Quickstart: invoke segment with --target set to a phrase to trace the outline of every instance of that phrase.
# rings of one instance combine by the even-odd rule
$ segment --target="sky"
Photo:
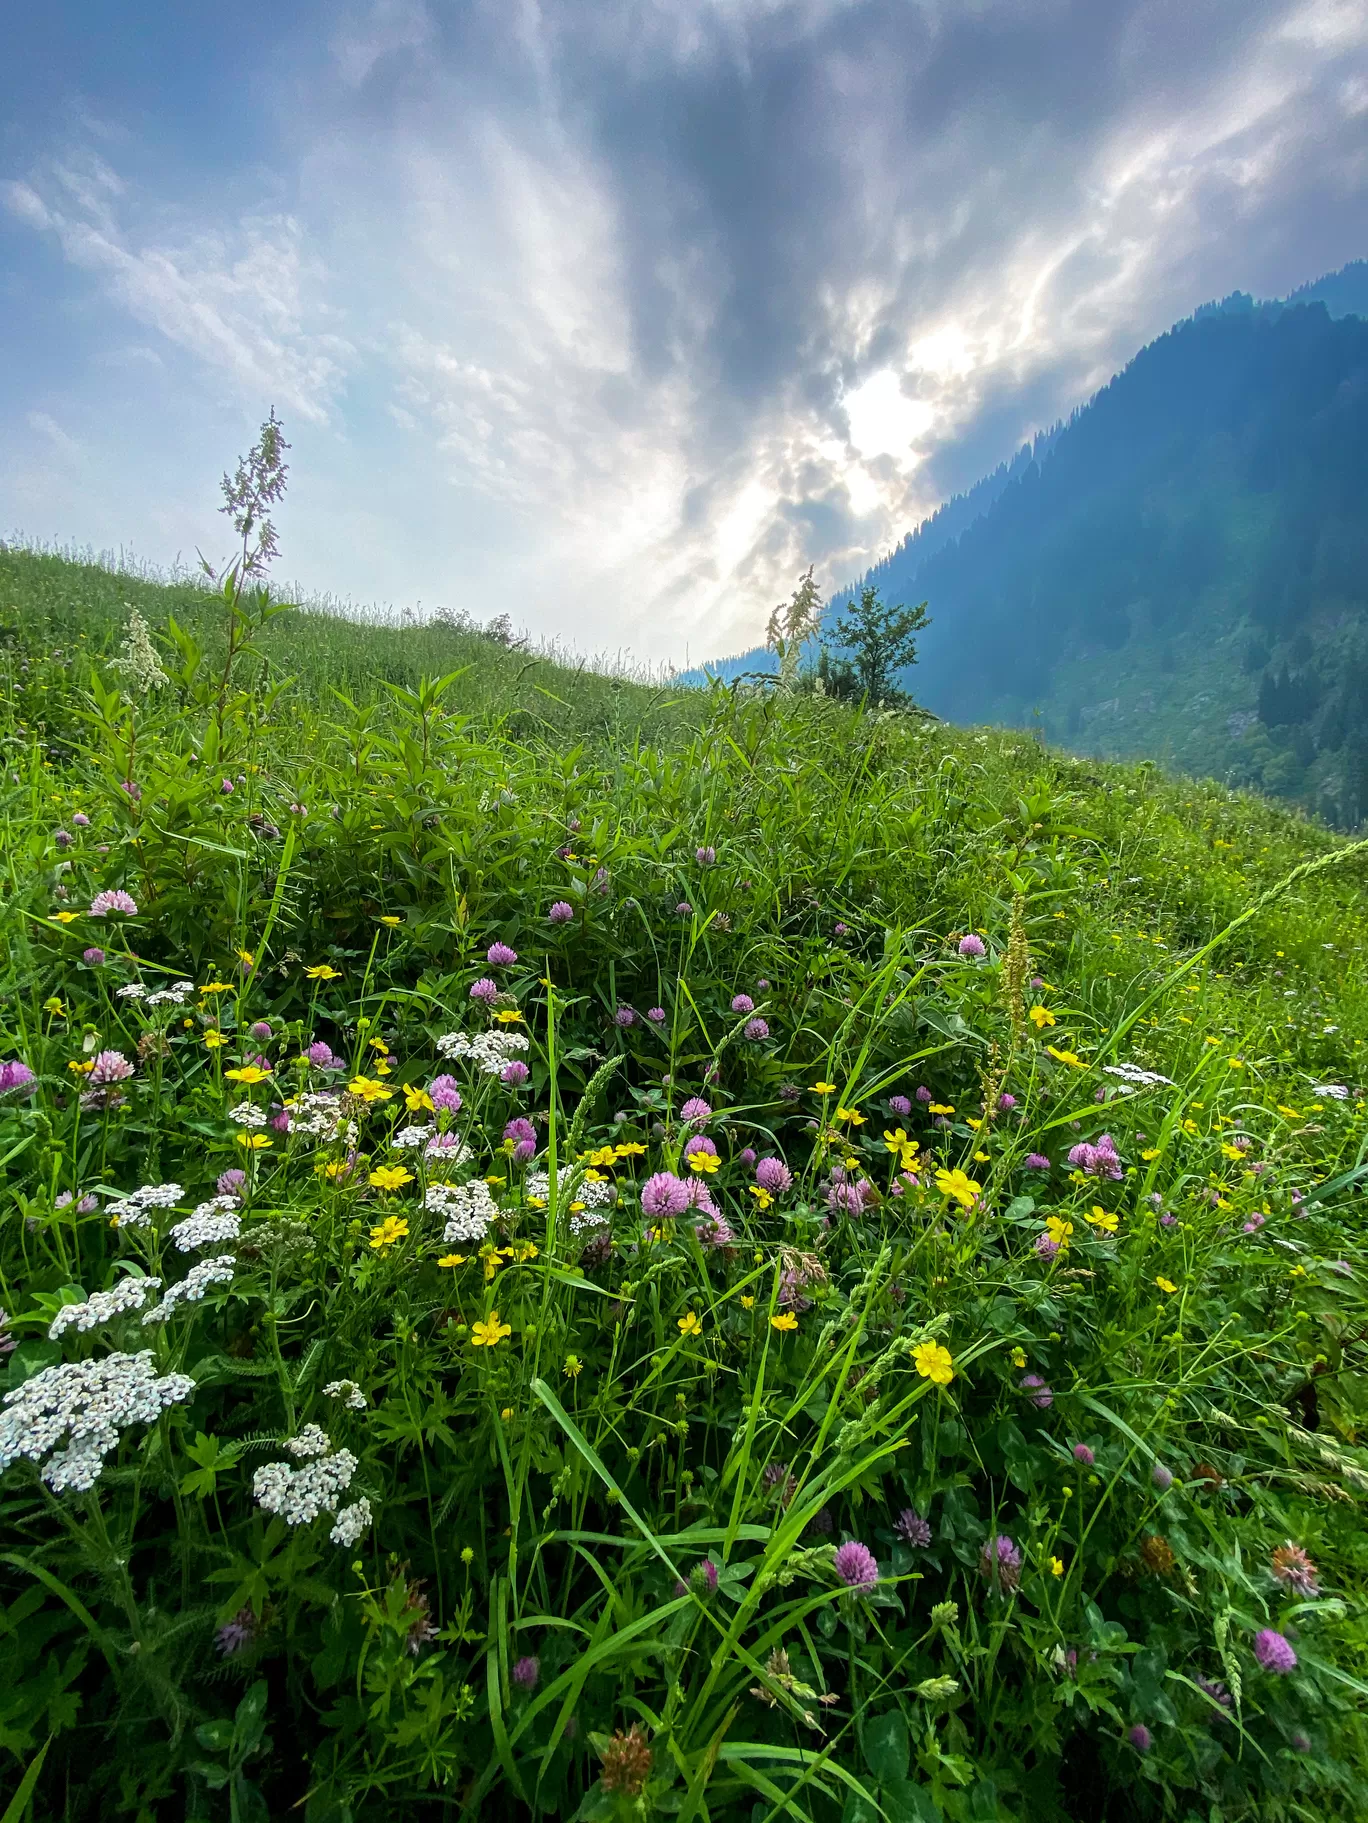
[[[584,653],[682,665],[753,644],[811,563],[824,595],[857,577],[939,504],[1079,403],[1172,321],[1236,289],[1274,297],[1368,252],[1368,13],[1359,0],[389,0],[206,7],[56,0],[10,14],[0,95],[0,536],[119,552],[165,567],[231,555],[219,484],[274,407],[291,445],[276,578],[340,602],[497,615]]]

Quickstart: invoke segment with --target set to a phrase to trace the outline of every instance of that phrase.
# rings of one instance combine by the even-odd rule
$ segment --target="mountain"
[[[928,600],[932,621],[908,684],[930,710],[953,720],[1034,726],[1077,750],[1108,757],[1152,757],[1175,767],[1265,789],[1349,827],[1368,817],[1368,262],[1357,262],[1283,300],[1261,303],[1242,293],[1201,309],[1150,344],[1067,422],[926,522],[866,576],[886,602]]]

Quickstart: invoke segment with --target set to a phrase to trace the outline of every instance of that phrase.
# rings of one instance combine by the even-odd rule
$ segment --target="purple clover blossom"
[[[1072,1148],[1068,1155],[1069,1166],[1082,1170],[1087,1175],[1120,1180],[1123,1175],[1122,1161],[1116,1152],[1114,1143],[1109,1133],[1100,1135],[1095,1145],[1082,1143]]]
[[[691,917],[693,913],[693,908],[692,904],[686,901],[681,901],[675,907],[675,914],[680,917]]]
[[[958,946],[958,952],[961,957],[969,959],[982,958],[986,953],[986,947],[982,941],[977,935],[970,933],[961,939]]]
[[[711,846],[699,846],[695,852],[695,859],[698,864],[705,867],[713,865],[716,860],[716,850]]]
[[[836,938],[844,938],[849,932],[849,927],[842,921],[837,921],[833,928],[833,933]]]
[[[572,921],[574,917],[574,909],[570,903],[563,901],[557,901],[550,906],[547,916],[550,923],[554,925],[566,924]]]
[[[689,1186],[672,1173],[660,1172],[648,1179],[642,1188],[641,1199],[643,1211],[649,1216],[658,1218],[681,1215],[689,1206]]]
[[[462,1105],[462,1098],[455,1078],[449,1074],[442,1074],[433,1079],[427,1090],[435,1110],[453,1113],[459,1112]]]
[[[710,1120],[713,1112],[709,1103],[700,1097],[692,1097],[685,1101],[680,1111],[680,1121],[685,1124],[703,1124]]]
[[[490,966],[499,967],[508,967],[517,962],[517,954],[512,948],[497,939],[489,948],[486,955],[486,961]]]
[[[848,1587],[858,1589],[867,1589],[877,1582],[879,1574],[877,1562],[872,1552],[862,1542],[851,1540],[838,1547],[835,1553],[833,1564],[837,1574]]]
[[[523,1656],[516,1661],[511,1670],[512,1681],[522,1689],[529,1692],[533,1690],[538,1682],[540,1669],[538,1659],[534,1656]]]
[[[90,819],[84,812],[78,812],[73,815],[72,820],[73,824],[79,828],[85,828],[90,826]]]
[[[686,1142],[684,1149],[686,1157],[702,1154],[706,1154],[715,1157],[719,1156],[716,1143],[710,1138],[702,1134],[692,1135]]]
[[[102,1087],[131,1078],[134,1074],[134,1067],[122,1053],[116,1050],[105,1050],[98,1053],[88,1079],[90,1085]]]
[[[244,1170],[234,1167],[226,1170],[216,1178],[216,1189],[218,1194],[228,1196],[239,1196],[246,1182],[246,1174]]]
[[[744,1029],[744,1037],[753,1042],[760,1042],[770,1037],[770,1027],[764,1018],[758,1016],[749,1020]]]
[[[269,1042],[273,1036],[272,1026],[266,1021],[260,1020],[253,1023],[249,1028],[249,1036],[258,1042]]]
[[[901,1095],[895,1095],[889,1098],[888,1105],[891,1113],[903,1118],[910,1116],[912,1109],[912,1103],[908,1097]]]
[[[1085,1444],[1079,1443],[1073,1446],[1072,1453],[1074,1459],[1084,1466],[1090,1467],[1095,1464],[1095,1455],[1092,1449]]]
[[[1039,1409],[1046,1409],[1053,1404],[1053,1391],[1038,1374],[1026,1374],[1019,1383],[1020,1390],[1027,1394],[1030,1404]]]
[[[985,1542],[980,1551],[979,1566],[981,1574],[1003,1592],[1013,1591],[1019,1586],[1022,1564],[1021,1552],[1009,1535],[995,1534]]]
[[[64,850],[73,845],[75,839],[70,832],[63,828],[59,828],[54,832],[53,839],[58,848]]]
[[[269,1124],[274,1131],[281,1133],[288,1133],[291,1129],[291,1118],[289,1110],[282,1107],[270,1118]]]
[[[136,915],[138,910],[136,903],[129,894],[121,889],[104,890],[94,896],[89,909],[89,916],[104,917],[113,911],[127,915]]]
[[[665,1010],[660,1006],[648,1008],[645,1015],[648,1021],[657,1026],[663,1024],[666,1018]]]
[[[1004,1110],[1009,1111],[1015,1109],[1018,1104],[1015,1096],[1007,1092],[1003,1092],[999,1097],[998,1106]]]
[[[1141,1755],[1148,1753],[1152,1745],[1152,1736],[1150,1731],[1144,1724],[1134,1724],[1127,1733],[1127,1742]]]
[[[744,993],[738,993],[731,1000],[731,1010],[737,1014],[748,1014],[754,1011],[754,1002],[750,996]]]
[[[518,1060],[514,1060],[506,1064],[500,1074],[500,1080],[508,1088],[519,1088],[525,1085],[531,1076],[528,1065]]]
[[[469,991],[470,998],[488,1005],[492,1003],[498,996],[500,991],[496,983],[487,977],[482,977],[473,983]]]
[[[256,1632],[256,1618],[250,1605],[245,1605],[227,1622],[218,1628],[215,1634],[216,1648],[222,1656],[232,1656],[251,1644]]]
[[[912,1508],[907,1508],[900,1513],[893,1527],[895,1534],[913,1548],[926,1548],[932,1541],[932,1529],[928,1521]]]
[[[780,1194],[790,1189],[793,1182],[792,1172],[782,1160],[776,1157],[767,1157],[759,1161],[755,1168],[756,1181],[759,1187],[772,1194]]]
[[[16,1059],[0,1062],[0,1094],[17,1090],[32,1089],[36,1084],[36,1076],[32,1069],[21,1060]]]
[[[864,1200],[861,1185],[836,1181],[833,1174],[833,1179],[827,1187],[825,1198],[827,1210],[833,1215],[846,1214],[856,1217],[863,1212]]]
[[[131,780],[126,780],[121,783],[121,788],[132,801],[137,802],[143,797],[141,787],[135,782]]]
[[[1220,1680],[1209,1679],[1199,1673],[1193,1680],[1205,1695],[1224,1709],[1230,1709],[1233,1705],[1232,1698],[1225,1684]]]
[[[1254,1644],[1254,1653],[1260,1665],[1264,1670],[1281,1675],[1287,1674],[1296,1668],[1298,1661],[1297,1656],[1292,1646],[1281,1632],[1265,1628],[1256,1633]]]
[[[926,1085],[920,1085],[915,1092],[915,1099],[920,1103],[925,1104],[929,1104],[933,1098],[931,1090]]]
[[[308,1048],[306,1054],[309,1063],[315,1067],[322,1068],[334,1067],[338,1061],[327,1043],[321,1040],[315,1040]]]
[[[716,1592],[718,1585],[718,1572],[715,1564],[709,1559],[704,1559],[694,1566],[689,1577],[689,1588],[696,1594],[705,1596]]]
[[[1060,1245],[1046,1232],[1042,1231],[1037,1237],[1034,1244],[1036,1252],[1040,1259],[1046,1263],[1054,1262],[1060,1251]]]
[[[613,1024],[621,1028],[628,1028],[635,1024],[637,1017],[636,1010],[629,1005],[624,1004],[617,1007],[613,1015]]]
[[[1050,1161],[1047,1156],[1034,1152],[1027,1154],[1025,1162],[1026,1168],[1047,1171],[1051,1168]]]
[[[230,779],[225,777],[221,779],[220,792],[223,796],[232,795],[235,789],[234,782]]]
[[[531,1143],[535,1148],[536,1134],[533,1122],[524,1116],[511,1118],[504,1126],[502,1137],[507,1142],[512,1142],[516,1145]]]
[[[752,1169],[756,1163],[757,1155],[752,1147],[747,1146],[738,1154],[738,1161],[745,1169]]]

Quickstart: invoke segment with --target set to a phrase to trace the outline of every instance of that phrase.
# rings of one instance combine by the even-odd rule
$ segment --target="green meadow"
[[[1036,741],[762,686],[686,690],[524,648],[503,628],[382,623],[14,548],[0,548],[0,1304],[0,1635],[0,1816],[18,1819],[672,1818],[675,1823],[1039,1823],[1055,1819],[1314,1820],[1368,1815],[1368,1488],[1365,1255],[1368,849],[1259,799],[1138,766],[1079,762]]]

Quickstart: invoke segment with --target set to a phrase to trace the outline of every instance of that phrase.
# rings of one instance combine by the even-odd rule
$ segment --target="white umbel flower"
[[[373,1522],[372,1510],[368,1499],[363,1495],[358,1501],[338,1511],[335,1523],[329,1534],[331,1542],[342,1547],[353,1547]]]
[[[477,1179],[467,1185],[434,1184],[429,1187],[424,1198],[424,1208],[430,1212],[445,1218],[444,1241],[448,1244],[460,1241],[472,1242],[482,1240],[498,1212],[488,1186],[483,1180]]]
[[[493,1030],[473,1038],[461,1033],[449,1033],[437,1038],[436,1049],[444,1059],[467,1059],[481,1072],[494,1076],[499,1075],[516,1054],[529,1050],[529,1040],[525,1035],[505,1030]]]
[[[125,1314],[142,1309],[150,1295],[161,1288],[162,1280],[154,1277],[129,1277],[107,1291],[93,1293],[85,1301],[65,1305],[58,1311],[49,1328],[49,1339],[56,1341],[69,1327],[85,1332]]]
[[[1147,1071],[1131,1062],[1102,1067],[1105,1073],[1118,1078],[1134,1087],[1166,1086],[1175,1086],[1171,1079],[1156,1072]]]
[[[295,1438],[286,1441],[285,1448],[298,1460],[307,1460],[326,1455],[332,1448],[331,1442],[324,1431],[317,1424],[307,1424]]]
[[[257,1470],[253,1482],[254,1497],[265,1511],[282,1516],[291,1526],[309,1523],[324,1511],[335,1513],[341,1498],[349,1486],[358,1464],[355,1456],[345,1449],[310,1461],[297,1470],[284,1461],[267,1464]]]
[[[144,1325],[166,1321],[178,1305],[184,1302],[202,1301],[211,1285],[230,1283],[234,1277],[235,1263],[233,1254],[223,1254],[201,1262],[192,1268],[185,1278],[168,1286],[160,1304],[145,1314],[142,1320]]]
[[[237,1198],[221,1194],[197,1206],[190,1217],[172,1227],[168,1234],[180,1252],[187,1253],[237,1240],[241,1230],[241,1217],[237,1210]]]
[[[343,1379],[328,1383],[323,1389],[325,1396],[339,1400],[348,1408],[354,1410],[366,1410],[368,1402],[364,1393],[355,1380]]]
[[[191,1397],[196,1383],[184,1374],[155,1375],[151,1350],[135,1354],[115,1353],[96,1360],[60,1364],[43,1370],[6,1395],[4,1411],[0,1411],[0,1472],[21,1456],[36,1462],[53,1451],[40,1473],[54,1492],[88,1489],[99,1476],[106,1456],[117,1447],[120,1430],[136,1423],[153,1424],[164,1410]]]
[[[226,1118],[235,1125],[251,1128],[263,1128],[267,1121],[267,1112],[247,1099],[228,1110]]]

